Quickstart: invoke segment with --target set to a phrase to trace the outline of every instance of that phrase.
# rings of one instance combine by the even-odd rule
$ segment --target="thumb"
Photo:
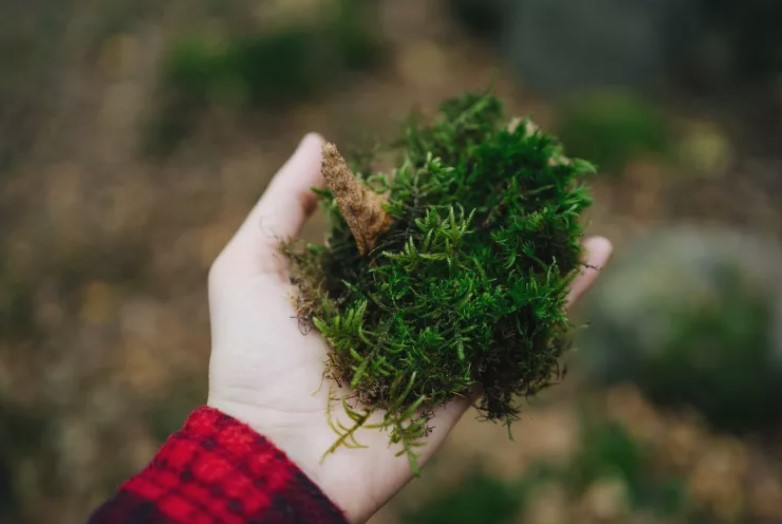
[[[231,272],[240,272],[246,274],[256,274],[279,270],[279,244],[281,240],[296,236],[316,205],[316,196],[312,191],[312,187],[323,187],[325,183],[320,171],[323,139],[319,134],[311,133],[303,138],[294,153],[273,178],[268,187],[220,256],[220,264],[231,267]]]

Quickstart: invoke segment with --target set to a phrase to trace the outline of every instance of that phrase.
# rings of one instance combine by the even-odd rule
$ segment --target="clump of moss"
[[[338,426],[340,444],[351,444],[353,434],[375,410],[384,414],[379,427],[390,431],[390,441],[401,444],[415,468],[414,447],[427,432],[433,408],[455,398],[481,395],[475,406],[488,418],[509,423],[518,417],[520,400],[557,381],[561,373],[557,360],[570,343],[570,326],[564,309],[569,284],[580,269],[582,227],[578,217],[591,201],[580,180],[595,169],[586,161],[566,158],[558,141],[526,120],[509,122],[498,99],[482,92],[444,101],[435,119],[411,118],[391,148],[399,162],[390,172],[373,172],[365,156],[355,165],[357,184],[333,184],[334,170],[345,170],[332,146],[325,147],[324,174],[331,188],[318,194],[331,222],[326,245],[285,245],[300,292],[298,303],[302,319],[310,319],[332,347],[327,374],[352,388],[351,400],[343,400],[355,426]],[[373,229],[358,218],[364,214],[380,224]],[[365,200],[377,210],[362,209]],[[386,213],[388,220],[377,218],[376,212]],[[351,404],[356,398],[363,408]]]

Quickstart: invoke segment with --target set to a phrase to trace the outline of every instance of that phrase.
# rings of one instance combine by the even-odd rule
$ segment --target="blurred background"
[[[0,0],[0,523],[77,523],[112,492],[120,481],[146,464],[161,443],[205,397],[209,339],[205,284],[209,265],[302,135],[315,129],[347,149],[390,138],[412,108],[430,112],[442,98],[491,85],[515,114],[528,115],[562,138],[569,152],[599,163],[589,230],[612,238],[618,255],[590,297],[576,310],[577,343],[564,384],[529,402],[509,441],[507,430],[467,415],[434,463],[371,521],[376,524],[563,523],[782,523],[782,31],[782,4],[777,0],[169,0]],[[319,240],[322,221],[317,217],[305,232],[309,239]]]

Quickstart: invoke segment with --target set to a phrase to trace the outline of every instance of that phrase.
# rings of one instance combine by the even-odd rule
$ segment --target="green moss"
[[[559,378],[558,358],[570,344],[569,325],[564,308],[569,283],[580,268],[582,227],[578,217],[591,201],[580,183],[583,175],[594,171],[589,162],[565,159],[558,141],[523,122],[510,131],[500,102],[488,94],[468,94],[443,103],[437,116],[429,122],[419,117],[411,119],[392,148],[398,155],[398,167],[388,173],[360,173],[360,178],[388,199],[386,209],[395,222],[371,252],[362,257],[331,192],[319,194],[331,222],[326,246],[310,246],[304,251],[287,246],[302,288],[302,316],[310,317],[332,348],[329,373],[349,384],[365,407],[385,413],[381,427],[390,430],[391,442],[401,442],[414,466],[414,445],[427,432],[431,409],[455,398],[482,392],[476,407],[489,419],[510,423],[518,415],[520,399],[536,393]],[[358,426],[366,415],[347,407]],[[338,443],[348,443],[352,428],[338,428],[344,434]]]

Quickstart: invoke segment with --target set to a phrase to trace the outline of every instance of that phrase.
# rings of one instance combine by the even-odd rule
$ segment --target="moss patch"
[[[444,102],[434,119],[412,118],[391,148],[399,160],[391,172],[372,172],[367,161],[355,177],[380,199],[390,220],[371,245],[355,236],[357,211],[348,212],[336,188],[318,193],[331,222],[326,245],[285,244],[301,294],[298,300],[301,317],[311,320],[331,346],[328,374],[351,387],[354,394],[344,404],[356,426],[337,428],[341,434],[338,444],[349,444],[354,430],[366,422],[369,413],[378,410],[385,415],[379,426],[389,431],[391,442],[400,443],[415,466],[414,447],[428,430],[433,408],[455,398],[481,394],[476,406],[489,419],[510,423],[518,415],[520,400],[559,380],[558,358],[570,343],[570,327],[564,309],[569,284],[580,269],[582,227],[578,218],[591,201],[580,179],[594,169],[587,161],[566,158],[558,141],[528,123],[509,125],[500,102],[489,94],[469,94]]]

